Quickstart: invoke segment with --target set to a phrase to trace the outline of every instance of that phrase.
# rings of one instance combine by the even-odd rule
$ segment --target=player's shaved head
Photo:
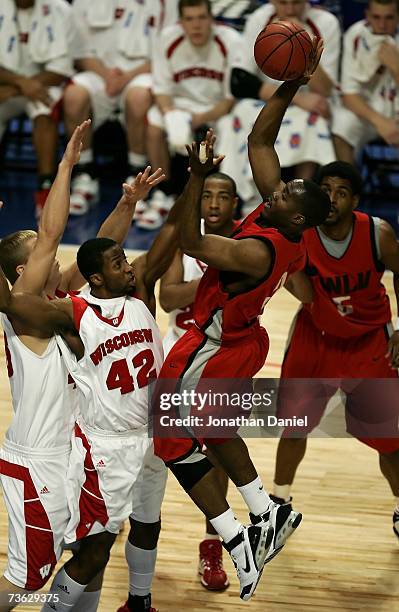
[[[100,273],[102,272],[103,264],[104,260],[103,259],[104,253],[110,249],[118,245],[118,243],[111,239],[107,238],[95,238],[87,241],[82,244],[77,253],[77,264],[80,272],[84,278],[88,281],[93,274]]]
[[[11,284],[15,283],[18,277],[17,267],[26,264],[31,252],[30,245],[32,244],[32,240],[37,238],[37,233],[32,230],[21,230],[11,234],[2,239],[0,243],[0,264],[5,275]]]
[[[212,173],[208,175],[205,182],[204,189],[206,188],[206,181],[211,180],[217,180],[224,181],[228,183],[229,183],[232,196],[235,197],[237,196],[237,190],[236,183],[232,177],[222,172],[212,172]]]
[[[314,227],[323,223],[330,212],[331,204],[330,200],[327,194],[321,189],[319,185],[312,181],[304,179],[297,179],[287,183],[287,187],[288,195],[294,199],[298,206],[298,210],[304,217],[306,227]]]

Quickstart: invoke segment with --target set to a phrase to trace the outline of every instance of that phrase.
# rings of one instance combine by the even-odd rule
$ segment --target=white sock
[[[155,568],[157,553],[157,548],[150,550],[141,549],[131,544],[127,538],[125,548],[125,555],[129,569],[129,593],[133,595],[144,597],[150,593]]]
[[[128,156],[128,161],[130,165],[138,167],[143,167],[147,165],[147,156],[144,154],[139,154],[132,151],[129,151]]]
[[[259,515],[267,511],[268,508],[271,501],[270,498],[264,489],[262,482],[259,475],[255,480],[243,486],[237,488],[240,493],[241,494],[251,513],[255,515]]]
[[[223,540],[226,543],[233,539],[239,532],[240,528],[242,525],[236,518],[231,508],[228,508],[224,513],[213,519],[210,519],[210,522],[214,528],[218,533]]]
[[[281,485],[277,485],[274,481],[273,486],[273,494],[277,497],[284,499],[284,501],[289,501],[290,499],[290,493],[291,485],[289,484]]]
[[[53,611],[60,612],[70,612],[72,607],[78,602],[87,585],[83,585],[76,582],[71,578],[68,575],[63,567],[62,567],[54,578],[49,592],[57,596],[58,602],[51,600],[42,607],[41,612],[49,612]]]
[[[97,612],[98,607],[100,598],[101,590],[97,590],[99,591],[95,591],[89,592],[85,591],[81,596],[76,604],[71,609],[70,607],[71,612]]]
[[[220,536],[217,534],[211,534],[207,532],[205,534],[204,540],[220,540]]]
[[[87,164],[93,162],[94,157],[93,156],[93,151],[91,148],[84,150],[81,151],[80,156],[79,164],[84,165],[82,164]]]

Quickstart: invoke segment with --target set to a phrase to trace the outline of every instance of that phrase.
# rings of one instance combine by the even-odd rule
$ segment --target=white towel
[[[164,118],[168,141],[171,149],[178,153],[185,155],[187,154],[185,147],[185,144],[191,144],[192,138],[193,138],[191,125],[192,117],[190,113],[185,110],[172,110],[165,113]]]
[[[118,39],[118,53],[128,59],[144,58],[142,59],[150,58],[151,53],[150,48],[150,39],[149,16],[148,9],[140,2],[136,0],[131,0],[124,16],[122,26],[119,32]]]
[[[378,54],[380,47],[383,42],[387,42],[391,44],[395,44],[394,39],[390,36],[373,34],[365,24],[360,35],[357,50],[354,59],[354,72],[358,81],[366,83],[370,81],[379,69],[381,64],[378,58]]]
[[[29,53],[33,62],[39,64],[44,64],[68,53],[68,48],[64,23],[64,13],[60,11],[56,4],[51,3],[47,0],[36,0],[33,11],[29,36]],[[0,65],[12,71],[18,70],[20,63],[20,46],[18,38],[18,29],[16,16],[17,12],[14,0],[1,0],[0,7]]]
[[[87,19],[88,23],[91,28],[107,28],[113,26],[115,7],[114,0],[91,0],[88,8],[87,15]]]

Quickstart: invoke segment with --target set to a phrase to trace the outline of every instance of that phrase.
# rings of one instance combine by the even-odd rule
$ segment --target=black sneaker
[[[297,528],[301,522],[302,518],[302,514],[292,510],[291,502],[282,504],[272,502],[267,512],[261,515],[257,516],[250,514],[250,519],[252,524],[259,525],[264,524],[273,527],[274,534],[272,542],[266,557],[265,563],[271,561],[282,549],[287,539]]]
[[[397,537],[399,538],[399,511],[395,510],[393,514],[393,530]]]
[[[273,538],[273,528],[269,525],[263,523],[259,525],[242,526],[238,534],[229,543],[223,543],[224,548],[228,551],[235,566],[240,583],[240,598],[245,601],[249,600],[255,590],[263,571],[267,554]]]

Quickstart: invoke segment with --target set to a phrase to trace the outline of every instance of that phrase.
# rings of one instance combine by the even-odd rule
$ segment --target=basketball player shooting
[[[208,267],[198,288],[194,309],[195,323],[171,350],[161,370],[154,405],[156,415],[161,393],[209,385],[209,379],[247,380],[252,378],[264,364],[268,350],[268,338],[258,319],[266,303],[289,275],[302,267],[305,253],[301,238],[304,230],[324,222],[330,210],[330,200],[317,184],[304,180],[290,181],[286,186],[281,180],[281,169],[274,147],[277,135],[286,110],[298,88],[310,78],[317,66],[323,49],[322,41],[314,40],[306,71],[300,79],[282,84],[259,115],[249,138],[249,154],[255,181],[264,201],[229,238],[209,234],[201,236],[200,225],[201,195],[206,177],[223,158],[213,158],[214,137],[208,132],[206,147],[206,161],[202,163],[195,144],[187,148],[191,170],[189,205],[182,212],[180,231],[180,246],[185,253],[206,263]],[[159,436],[154,439],[155,452],[164,460],[182,486],[218,532],[236,567],[240,585],[240,597],[246,601],[253,595],[265,564],[276,555],[301,521],[301,515],[275,505],[267,494],[251,460],[245,443],[233,429],[224,439],[209,438],[193,426],[190,438],[186,431],[171,433],[168,439],[155,423]],[[204,443],[210,448],[243,497],[248,507],[252,524],[247,527],[238,522],[221,491],[214,468],[201,450]],[[212,416],[206,406],[202,411],[202,417]],[[237,416],[229,405],[228,417]]]

